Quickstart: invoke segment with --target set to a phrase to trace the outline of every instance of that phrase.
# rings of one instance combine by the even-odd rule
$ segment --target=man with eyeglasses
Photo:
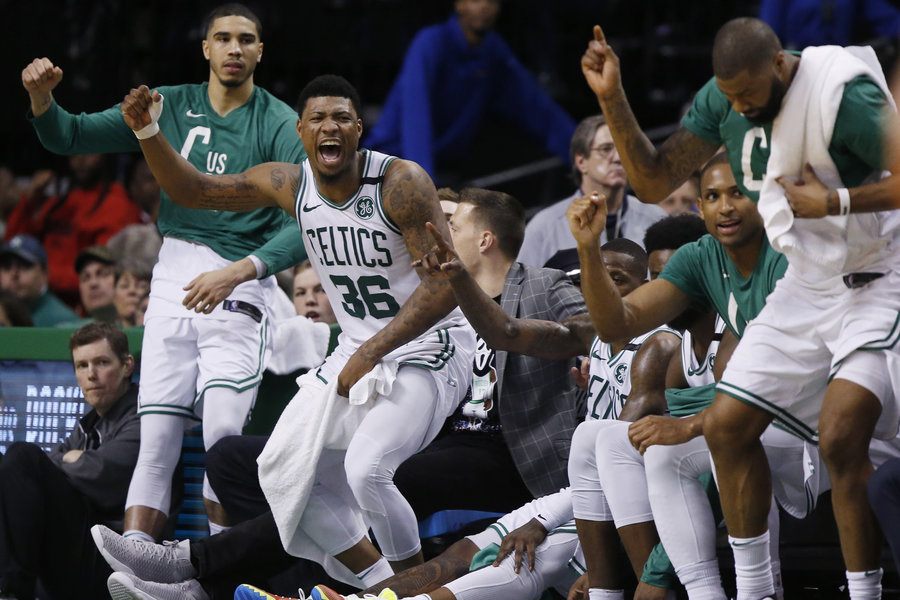
[[[565,215],[567,208],[574,199],[597,192],[607,197],[609,215],[606,230],[600,237],[600,245],[615,238],[626,238],[642,245],[644,236],[648,227],[668,214],[657,205],[644,204],[634,196],[626,194],[627,180],[625,171],[605,120],[600,114],[586,118],[579,123],[570,141],[570,153],[572,165],[572,177],[578,187],[574,194],[538,212],[528,224],[518,261],[533,267],[546,266],[561,251],[574,249],[575,243],[569,231]]]

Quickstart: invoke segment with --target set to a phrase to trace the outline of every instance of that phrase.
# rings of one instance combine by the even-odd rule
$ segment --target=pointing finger
[[[595,24],[593,28],[593,36],[595,40],[602,43],[606,42],[604,33],[599,24]]]

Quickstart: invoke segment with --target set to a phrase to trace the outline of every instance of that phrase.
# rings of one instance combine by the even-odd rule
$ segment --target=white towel
[[[881,239],[878,219],[875,214],[856,214],[848,216],[830,216],[819,219],[795,219],[782,187],[774,180],[781,176],[796,178],[801,176],[805,164],[809,162],[823,183],[832,188],[846,187],[842,182],[828,151],[845,84],[857,76],[866,75],[881,87],[887,98],[892,99],[874,51],[869,47],[852,47],[822,46],[808,48],[803,51],[797,72],[784,98],[780,112],[772,125],[771,151],[758,205],[771,245],[786,255],[791,265],[800,271],[808,281],[820,281],[852,270],[880,251],[888,241]]]
[[[269,308],[270,317],[274,326],[274,332],[272,336],[272,354],[267,364],[267,370],[279,375],[292,373],[300,369],[309,369],[320,366],[325,359],[330,339],[331,331],[327,324],[315,322],[305,317],[297,315],[294,305],[281,288],[276,288],[272,293]]]

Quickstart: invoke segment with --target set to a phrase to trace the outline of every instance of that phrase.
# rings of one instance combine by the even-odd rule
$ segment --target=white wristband
[[[152,102],[149,110],[151,121],[149,124],[141,129],[133,132],[137,138],[137,139],[142,140],[149,138],[160,132],[158,121],[162,111],[164,99],[160,93],[158,102]]]
[[[850,196],[848,188],[838,188],[836,191],[838,196],[839,202],[839,216],[847,216],[850,212]]]
[[[255,278],[260,279],[266,276],[268,270],[266,265],[261,259],[256,256],[251,254],[247,258],[254,264],[256,271],[257,277]]]

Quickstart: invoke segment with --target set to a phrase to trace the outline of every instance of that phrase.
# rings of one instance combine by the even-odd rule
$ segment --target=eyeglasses
[[[592,153],[597,153],[598,156],[602,158],[608,158],[612,155],[615,150],[615,145],[611,143],[607,143],[594,147],[590,148]]]

